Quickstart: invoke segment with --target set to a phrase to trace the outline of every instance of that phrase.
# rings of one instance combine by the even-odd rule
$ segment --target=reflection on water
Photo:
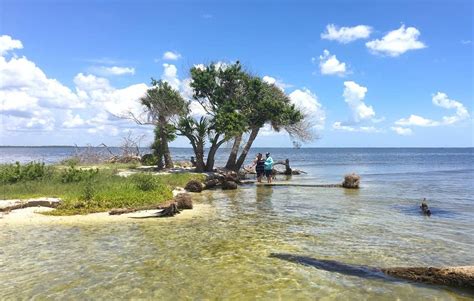
[[[134,221],[122,224],[69,226],[10,226],[0,231],[0,297],[5,298],[30,298],[36,296],[42,298],[119,298],[202,299],[206,298],[237,299],[313,299],[317,296],[332,299],[394,299],[441,298],[445,299],[468,298],[464,293],[433,286],[427,286],[402,282],[387,282],[371,277],[361,277],[294,263],[270,257],[272,253],[300,254],[325,260],[335,260],[353,265],[366,265],[378,267],[417,265],[472,264],[474,256],[471,252],[472,242],[472,222],[466,219],[426,218],[394,210],[389,202],[371,197],[367,188],[356,192],[339,189],[248,186],[235,191],[208,191],[196,196],[194,200],[214,205],[216,213],[174,223],[162,223],[154,219]]]

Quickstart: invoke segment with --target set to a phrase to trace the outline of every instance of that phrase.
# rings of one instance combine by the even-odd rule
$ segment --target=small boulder
[[[193,209],[193,203],[190,194],[185,193],[181,193],[177,195],[176,195],[174,199],[175,203],[176,202],[178,210],[179,209]]]
[[[234,181],[224,181],[222,185],[222,189],[225,190],[232,190],[237,189],[237,183]]]
[[[201,182],[195,180],[191,180],[186,184],[185,189],[186,190],[190,192],[201,192],[203,190],[203,186]]]
[[[353,173],[345,176],[342,185],[345,188],[355,189],[359,188],[360,182],[360,176],[354,173]]]
[[[221,182],[217,179],[212,179],[210,180],[205,181],[204,186],[205,186],[204,189],[209,189],[213,188]]]

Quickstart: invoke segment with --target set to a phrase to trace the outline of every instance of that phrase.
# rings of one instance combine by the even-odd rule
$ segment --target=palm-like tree
[[[155,153],[158,158],[158,167],[159,169],[163,168],[163,158],[165,168],[173,168],[173,163],[168,144],[168,142],[174,139],[175,135],[175,128],[171,123],[176,117],[187,113],[188,109],[187,103],[182,97],[179,92],[174,89],[166,82],[159,80],[158,81],[152,78],[152,87],[148,89],[147,94],[140,99],[141,104],[146,108],[147,117],[149,122],[155,124],[156,127],[155,132],[155,141],[153,145],[155,146]]]

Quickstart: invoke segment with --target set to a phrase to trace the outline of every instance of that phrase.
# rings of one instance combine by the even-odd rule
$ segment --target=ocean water
[[[354,273],[350,266],[384,267],[409,266],[474,265],[474,149],[356,148],[276,149],[253,149],[252,153],[270,151],[275,160],[289,159],[293,168],[304,170],[306,174],[292,177],[291,181],[301,183],[339,183],[345,173],[356,172],[362,176],[361,188],[357,191],[335,188],[242,186],[236,191],[207,191],[193,196],[195,202],[209,204],[215,210],[191,219],[165,223],[152,219],[122,223],[77,225],[5,226],[0,229],[0,299],[161,299],[166,300],[187,299],[276,300],[472,300],[473,292],[396,280],[369,273]],[[0,148],[2,162],[37,160],[53,163],[67,157],[75,149],[37,148]],[[418,206],[423,198],[427,199],[433,213],[431,217],[420,216]],[[307,259],[305,264],[270,256],[275,253],[295,255]],[[188,149],[171,149],[175,157],[180,160],[189,158],[193,153]],[[339,262],[337,266],[312,264],[318,260],[331,260]],[[218,153],[217,165],[225,164],[226,152]],[[278,180],[288,180],[281,175]]]

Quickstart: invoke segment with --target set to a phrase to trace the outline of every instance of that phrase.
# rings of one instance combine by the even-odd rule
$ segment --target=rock
[[[201,192],[203,190],[203,186],[201,182],[195,180],[191,180],[186,184],[185,189],[186,190],[190,192]]]
[[[204,186],[205,184],[205,189],[209,189],[213,188],[219,184],[220,184],[220,181],[217,179],[213,179],[205,181]]]
[[[222,185],[222,189],[225,190],[232,190],[237,189],[237,183],[234,181],[224,181]]]
[[[179,209],[193,209],[193,203],[190,194],[186,193],[179,193],[174,199],[175,203],[176,202],[178,210]]]
[[[237,173],[233,171],[230,171],[225,174],[225,181],[227,181],[238,182],[239,180],[238,174]]]
[[[354,173],[353,173],[345,176],[342,185],[345,188],[355,189],[359,188],[360,180],[360,176]]]

